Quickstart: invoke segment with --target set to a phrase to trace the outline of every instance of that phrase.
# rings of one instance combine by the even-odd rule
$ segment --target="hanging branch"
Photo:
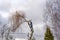
[[[21,12],[16,11],[16,13],[12,15],[11,19],[11,23],[12,25],[11,26],[13,27],[12,31],[15,32],[18,27],[22,24],[23,20],[24,18],[25,20],[25,15],[20,13],[23,13],[20,11]]]

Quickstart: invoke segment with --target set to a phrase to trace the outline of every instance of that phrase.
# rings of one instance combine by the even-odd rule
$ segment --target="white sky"
[[[36,22],[37,23],[42,20],[43,20],[42,16],[44,12],[43,13],[45,6],[44,8],[45,4],[45,0],[0,0],[0,12],[2,12],[2,13],[6,19],[6,17],[9,17],[7,16],[9,12],[16,10],[21,10],[25,11],[26,14],[29,19],[33,19],[31,20],[35,23]]]

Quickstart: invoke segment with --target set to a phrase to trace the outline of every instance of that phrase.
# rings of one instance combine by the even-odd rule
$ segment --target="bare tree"
[[[59,33],[60,27],[60,0],[47,0],[46,4],[46,8],[47,12],[45,12],[49,15],[47,15],[48,17],[48,22],[52,24],[54,32],[54,36],[58,39],[56,40],[60,40],[60,31]]]

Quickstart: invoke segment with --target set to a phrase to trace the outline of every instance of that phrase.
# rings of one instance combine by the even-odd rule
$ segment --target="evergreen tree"
[[[48,26],[45,33],[45,37],[44,40],[54,40],[54,38],[49,27]]]

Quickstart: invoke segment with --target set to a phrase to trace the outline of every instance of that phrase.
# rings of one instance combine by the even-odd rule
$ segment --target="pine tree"
[[[49,27],[48,26],[45,33],[45,37],[44,40],[54,40],[54,38]]]

